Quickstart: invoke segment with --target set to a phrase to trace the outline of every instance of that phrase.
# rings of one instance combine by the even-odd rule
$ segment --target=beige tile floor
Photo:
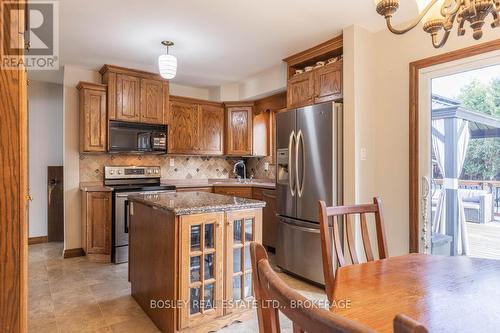
[[[65,259],[61,256],[63,248],[62,243],[49,243],[29,246],[29,332],[44,333],[101,333],[116,332],[137,333],[160,332],[130,295],[130,285],[127,280],[127,274],[128,268],[126,264],[119,265],[90,263],[84,257]],[[310,299],[325,299],[324,291],[280,272],[281,277],[291,286]],[[255,311],[251,319],[241,323],[234,323],[218,332],[236,332],[247,333],[259,331]],[[286,318],[282,318],[281,323],[284,332],[292,332],[290,323]]]

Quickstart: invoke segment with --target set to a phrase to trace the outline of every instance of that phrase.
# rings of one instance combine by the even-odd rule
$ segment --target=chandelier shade
[[[168,54],[163,54],[165,55],[160,55],[158,59],[158,63],[160,75],[164,78],[169,80],[175,78],[177,70],[177,59],[175,56]]]

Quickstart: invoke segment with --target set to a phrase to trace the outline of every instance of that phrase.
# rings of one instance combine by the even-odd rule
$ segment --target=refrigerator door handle
[[[302,130],[299,130],[298,134],[297,135],[297,140],[295,152],[295,156],[296,176],[296,184],[298,197],[302,197],[303,192],[304,188],[305,168],[305,153],[304,136]],[[302,147],[302,159],[301,178],[299,182],[299,179],[298,165],[299,163],[299,149],[301,145]]]
[[[297,183],[295,182],[294,181],[294,177],[293,172],[294,170],[292,166],[293,159],[292,158],[292,154],[294,147],[294,145],[297,146],[295,131],[293,129],[292,131],[289,138],[288,156],[289,180],[289,188],[291,196],[293,197],[295,196]],[[296,174],[296,169],[295,172]]]

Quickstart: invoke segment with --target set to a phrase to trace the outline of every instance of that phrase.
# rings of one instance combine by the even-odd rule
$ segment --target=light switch
[[[269,164],[270,163],[266,162],[265,161],[264,168],[265,171],[269,171]]]
[[[174,158],[170,158],[170,167],[175,167],[175,159]]]
[[[360,157],[361,161],[366,161],[367,157],[367,153],[366,148],[361,148],[360,151]]]

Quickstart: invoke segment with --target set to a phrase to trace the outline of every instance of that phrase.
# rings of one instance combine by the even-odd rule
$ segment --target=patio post
[[[444,165],[446,177],[443,184],[443,188],[446,192],[445,212],[446,234],[452,237],[452,241],[449,255],[454,256],[458,255],[458,247],[459,227],[458,190],[458,180],[460,176],[457,169],[458,157],[458,134],[459,129],[458,118],[444,118],[445,136],[444,134],[445,144],[445,165]]]

